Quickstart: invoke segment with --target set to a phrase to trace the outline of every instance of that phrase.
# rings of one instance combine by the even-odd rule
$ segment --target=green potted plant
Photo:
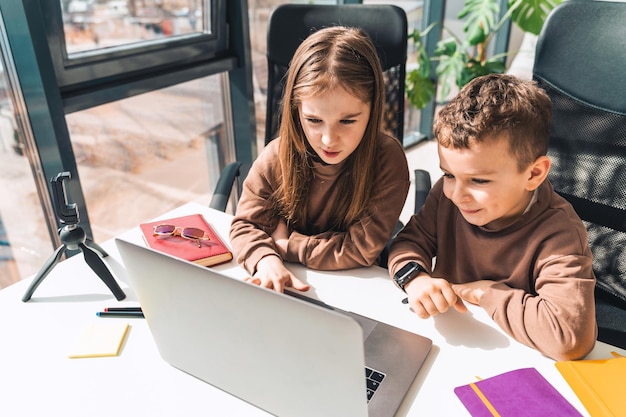
[[[498,21],[500,11],[499,0],[465,0],[464,8],[458,14],[458,19],[466,19],[463,27],[464,39],[457,36],[445,27],[441,28],[446,35],[438,43],[433,57],[428,57],[423,40],[428,33],[437,23],[433,23],[422,32],[415,30],[408,37],[415,45],[417,56],[417,69],[407,71],[406,90],[409,103],[417,109],[424,108],[433,98],[436,88],[431,78],[432,64],[437,62],[435,72],[438,79],[440,98],[446,98],[454,86],[460,88],[473,78],[490,73],[501,73],[505,71],[504,57],[507,53],[487,57],[489,44],[508,18],[525,32],[538,35],[547,16],[552,9],[562,2],[562,0],[509,0],[508,9],[504,16]]]

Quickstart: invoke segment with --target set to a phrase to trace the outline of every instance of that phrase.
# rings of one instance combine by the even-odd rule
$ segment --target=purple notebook
[[[581,417],[582,415],[534,368],[523,368],[455,388],[454,391],[458,397],[473,417],[491,417],[495,416],[510,417],[528,416],[537,417]]]

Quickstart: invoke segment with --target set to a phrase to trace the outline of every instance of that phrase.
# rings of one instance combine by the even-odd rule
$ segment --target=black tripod
[[[65,190],[63,184],[63,180],[71,178],[70,172],[62,172],[51,180],[53,191],[53,199],[55,211],[59,219],[60,223],[64,225],[58,232],[62,245],[57,248],[35,277],[22,299],[23,303],[29,301],[38,286],[59,261],[66,250],[80,250],[83,254],[86,262],[112,292],[118,301],[123,299],[127,296],[119,286],[101,258],[109,255],[101,247],[87,237],[83,229],[78,225],[79,221],[78,211],[75,204],[68,205]]]

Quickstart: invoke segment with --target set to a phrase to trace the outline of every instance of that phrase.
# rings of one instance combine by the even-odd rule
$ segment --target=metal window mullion
[[[87,235],[91,237],[84,196],[81,188],[62,103],[43,26],[43,17],[37,1],[29,0],[18,2],[11,0],[0,0],[0,5],[8,42],[23,99],[21,108],[16,109],[25,126],[27,152],[46,218],[46,222],[53,242],[59,244],[57,230],[60,225],[52,207],[52,196],[48,181],[60,172],[69,171],[73,178],[66,185],[69,199],[76,204],[80,213],[81,223]]]

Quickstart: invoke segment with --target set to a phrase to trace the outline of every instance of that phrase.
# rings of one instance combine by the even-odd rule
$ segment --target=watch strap
[[[394,282],[402,291],[406,292],[405,287],[408,283],[414,279],[422,272],[428,273],[428,271],[418,263],[414,261],[411,261],[401,268],[394,276]]]

